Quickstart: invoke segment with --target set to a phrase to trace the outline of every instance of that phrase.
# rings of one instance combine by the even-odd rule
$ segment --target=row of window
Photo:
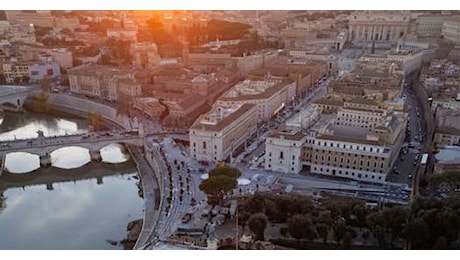
[[[355,175],[355,172],[344,171],[340,170],[331,170],[328,168],[323,169],[322,167],[314,167],[314,171],[318,171],[322,173],[324,172],[328,173],[331,172],[334,176],[335,174],[349,176],[350,174],[353,178]],[[361,173],[357,173],[356,175],[358,178],[362,178],[363,176],[363,174]],[[372,174],[370,175],[371,179],[375,179],[376,176]],[[368,174],[364,174],[364,178],[369,178],[369,176]],[[382,176],[378,176],[378,180],[382,180]]]
[[[317,141],[313,139],[307,139],[306,142],[315,145],[315,144],[319,146],[332,147],[347,149],[355,150],[360,151],[366,151],[379,153],[384,150],[378,148],[365,146],[355,145],[349,145],[336,143],[332,142],[322,141]]]

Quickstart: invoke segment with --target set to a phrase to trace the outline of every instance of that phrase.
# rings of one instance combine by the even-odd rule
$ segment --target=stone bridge
[[[39,130],[39,138],[6,141],[2,141],[0,145],[0,164],[2,168],[0,168],[0,176],[3,169],[6,154],[16,152],[25,152],[38,155],[40,158],[40,165],[43,167],[47,167],[51,165],[51,160],[50,153],[63,147],[75,146],[85,148],[89,150],[92,160],[97,161],[101,161],[100,149],[112,143],[127,144],[138,146],[143,146],[143,137],[139,136],[137,132],[113,132],[111,131],[93,132],[82,134],[71,135],[52,137],[44,137],[42,133]]]

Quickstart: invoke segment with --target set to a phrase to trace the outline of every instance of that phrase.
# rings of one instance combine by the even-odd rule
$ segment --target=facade
[[[60,76],[60,68],[58,63],[50,59],[50,60],[32,64],[31,63],[28,67],[29,74],[29,78],[31,82],[38,82],[46,77],[53,78]]]
[[[257,81],[245,80],[235,85],[216,101],[217,105],[227,106],[235,104],[256,104],[258,111],[258,122],[268,120],[274,116],[279,111],[294,100],[296,93],[296,82],[292,80],[282,80],[268,78],[262,81]]]
[[[349,15],[349,34],[348,38],[352,41],[380,41],[395,42],[400,38],[405,36],[409,33],[411,17],[409,13],[405,13],[401,12],[397,13],[369,12],[356,12]]]
[[[303,169],[315,174],[319,174],[346,178],[366,182],[385,183],[386,175],[390,172],[399,152],[404,139],[407,122],[407,116],[403,113],[388,111],[380,111],[375,114],[375,108],[365,108],[355,102],[344,104],[344,108],[339,109],[337,115],[328,115],[322,114],[311,127],[304,129],[294,126],[286,126],[271,134],[266,140],[265,165],[265,170],[278,171],[289,173],[298,173]]]
[[[235,151],[241,146],[245,145],[250,136],[256,131],[257,117],[257,107],[253,104],[240,104],[242,105],[221,106],[217,105],[211,111],[200,116],[190,128],[189,136],[190,136],[190,151],[193,158],[199,161],[205,161],[209,162],[216,161],[225,161],[232,158]]]
[[[114,68],[106,66],[84,65],[74,69],[69,70],[68,74],[71,92],[74,93],[82,94],[93,97],[97,97],[108,100],[119,100],[119,98],[134,97],[141,95],[141,86],[134,81],[134,75],[130,70]]]
[[[258,54],[250,55],[242,57],[232,57],[232,59],[236,61],[237,66],[243,76],[247,76],[251,71],[255,70],[264,66],[264,65],[276,60],[278,57],[278,52],[276,51],[272,51],[270,52],[266,52]]]
[[[460,19],[456,18],[446,18],[443,25],[442,30],[442,35],[448,40],[455,43],[456,44],[460,44]]]
[[[161,58],[159,54],[158,55],[158,50],[156,44],[152,43],[143,42],[141,43],[133,43],[131,44],[131,48],[130,50],[133,57],[133,65],[138,67],[147,68],[152,68],[161,64]]]
[[[143,112],[145,113],[152,118],[160,118],[166,111],[166,107],[160,104],[159,100],[155,98],[151,97],[146,97],[144,98],[136,98],[133,103],[134,108],[138,109]]]
[[[29,77],[29,72],[28,68],[29,68],[27,63],[22,63],[15,61],[11,62],[5,63],[2,64],[2,74],[3,74],[5,78],[5,82],[8,84],[16,83],[25,82],[28,80],[24,80]]]
[[[441,15],[421,15],[417,17],[417,35],[420,37],[425,37],[436,38],[440,36],[441,35],[445,17]]]
[[[305,94],[309,90],[312,88],[311,70],[305,68],[299,67],[299,68],[283,66],[269,65],[251,72],[248,76],[248,79],[253,80],[263,80],[267,78],[273,77],[281,79],[291,79],[296,81],[296,88],[297,86],[296,95],[301,96]]]

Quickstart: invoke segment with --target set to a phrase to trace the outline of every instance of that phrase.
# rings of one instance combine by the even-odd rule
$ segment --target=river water
[[[90,156],[86,149],[78,147],[68,147],[57,150],[51,153],[52,168],[44,169],[39,167],[39,159],[37,155],[25,153],[11,153],[6,156],[5,167],[8,172],[0,176],[0,190],[2,184],[9,183],[7,179],[24,178],[33,183],[35,176],[39,174],[54,181],[53,176],[57,174],[69,174],[67,182],[54,182],[50,190],[46,184],[20,186],[16,183],[2,192],[0,200],[0,249],[122,249],[120,243],[114,246],[106,241],[120,241],[127,236],[126,226],[131,221],[143,217],[143,201],[138,194],[136,168],[121,146],[116,143],[102,148],[101,155],[104,163],[90,163]],[[6,113],[0,116],[0,141],[36,137],[38,129],[43,131],[45,136],[62,135],[87,132],[88,126],[86,120],[31,113]],[[73,181],[71,176],[92,173],[104,175],[100,183],[96,178]]]

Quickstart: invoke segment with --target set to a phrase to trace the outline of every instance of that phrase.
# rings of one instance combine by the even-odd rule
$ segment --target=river
[[[101,183],[96,178],[63,182],[54,182],[51,189],[47,189],[47,185],[30,185],[18,188],[11,187],[3,191],[0,203],[0,249],[122,249],[121,244],[113,245],[107,242],[120,241],[127,236],[126,226],[131,221],[143,217],[143,199],[139,198],[135,166],[119,144],[113,144],[102,148],[101,153],[103,163],[90,163],[90,156],[86,149],[78,147],[68,147],[57,150],[51,153],[52,168],[45,169],[39,168],[39,156],[26,153],[11,153],[6,156],[5,167],[9,174],[0,175],[0,184],[7,175],[25,178],[32,182],[28,176],[37,176],[37,174],[47,174],[53,178],[53,173],[65,174],[69,171],[69,178],[90,172],[104,173]],[[62,117],[32,113],[6,113],[0,116],[0,141],[36,137],[38,129],[43,131],[45,136],[61,135],[88,132],[88,125],[86,120],[76,118]]]

